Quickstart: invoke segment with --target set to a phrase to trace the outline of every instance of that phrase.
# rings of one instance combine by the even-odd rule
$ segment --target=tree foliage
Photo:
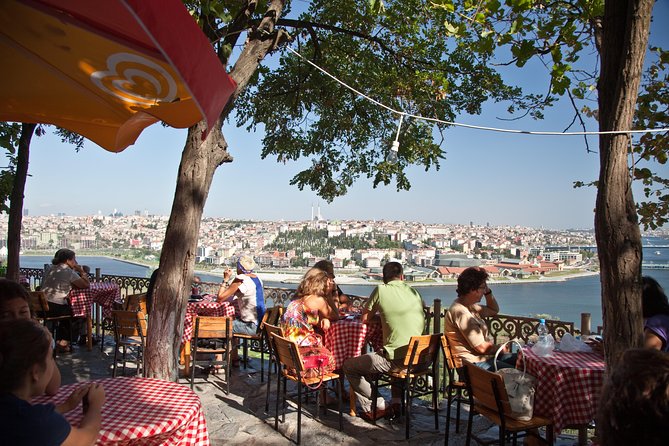
[[[400,112],[451,121],[461,113],[478,114],[485,100],[511,101],[526,107],[533,99],[523,96],[520,89],[507,86],[490,63],[491,52],[476,52],[448,37],[439,14],[426,2],[415,0],[377,2],[333,0],[313,1],[297,20],[279,19],[277,24],[286,28],[292,37],[288,45],[305,58],[283,50],[275,68],[270,64],[257,72],[256,82],[242,93],[236,104],[238,125],[246,125],[249,130],[264,126],[262,157],[275,157],[281,164],[307,157],[311,164],[292,178],[291,183],[301,188],[309,187],[328,201],[345,194],[350,186],[361,177],[371,178],[374,186],[395,183],[397,190],[410,188],[410,180],[404,171],[408,165],[421,165],[426,170],[439,168],[445,154],[440,145],[446,124],[408,118],[404,119],[399,135],[399,162],[387,162],[385,156],[398,131],[399,115],[362,97],[363,94]],[[336,78],[358,90],[359,94],[348,89],[309,64],[308,59]]]
[[[520,111],[513,104],[509,108],[510,113],[522,112],[541,119],[543,107],[551,105],[561,96],[567,96],[574,107],[574,116],[567,129],[577,123],[586,131],[584,117],[598,118],[598,109],[591,104],[597,97],[597,84],[599,77],[599,41],[605,2],[601,0],[587,1],[581,0],[547,3],[541,0],[484,0],[475,2],[466,0],[434,0],[435,7],[449,13],[444,23],[449,35],[476,51],[490,52],[493,48],[503,49],[498,55],[498,64],[523,67],[532,59],[538,58],[546,68],[548,81],[546,91],[533,107]],[[666,224],[669,217],[669,180],[661,170],[669,155],[666,133],[644,133],[635,143],[631,151],[630,176],[641,182],[646,200],[637,203],[637,212],[644,227],[654,229]],[[635,129],[666,128],[669,102],[667,64],[669,57],[662,48],[651,48],[649,55],[653,59],[646,68],[635,116]],[[574,182],[574,187],[597,186],[597,181],[582,181]],[[586,139],[586,148],[590,150]]]

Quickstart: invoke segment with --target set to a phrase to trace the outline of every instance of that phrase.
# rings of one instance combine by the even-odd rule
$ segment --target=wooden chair
[[[471,403],[466,445],[469,446],[472,437],[479,443],[482,442],[472,434],[472,422],[475,411],[499,426],[499,435],[498,444],[505,445],[508,434],[513,435],[513,445],[517,444],[518,432],[524,432],[528,435],[534,436],[546,444],[553,445],[553,421],[547,418],[535,416],[530,421],[521,421],[510,417],[511,409],[503,378],[499,375],[478,367],[464,360],[465,379],[467,383]],[[539,437],[535,431],[537,428],[546,426],[546,439]]]
[[[455,432],[459,433],[460,416],[462,403],[468,403],[469,399],[463,394],[467,389],[466,382],[459,376],[456,378],[457,369],[454,357],[450,345],[446,336],[444,335],[441,340],[442,342],[442,349],[445,356],[444,379],[444,392],[447,399],[447,420],[445,434],[445,446],[448,446],[449,441],[451,412],[451,407],[454,401],[456,404],[456,428]]]
[[[267,308],[255,334],[234,333],[233,337],[242,341],[243,353],[242,359],[245,369],[247,368],[248,360],[249,341],[251,344],[251,349],[255,351],[259,351],[261,355],[261,383],[264,379],[264,354],[269,352],[263,327],[267,323],[274,325],[277,325],[283,313],[283,307],[279,306]]]
[[[339,431],[343,430],[342,404],[341,399],[343,389],[342,380],[339,374],[333,373],[328,373],[321,376],[323,377],[304,377],[305,369],[297,344],[285,338],[273,333],[271,336],[273,340],[273,347],[277,357],[281,366],[281,376],[277,375],[277,392],[275,416],[275,430],[278,430],[279,399],[282,399],[283,405],[282,422],[285,421],[286,398],[287,392],[287,380],[295,382],[297,386],[297,438],[296,443],[299,445],[301,441],[301,428],[302,398],[303,392],[306,394],[323,391],[323,386],[316,389],[309,387],[316,385],[322,381],[322,385],[335,380],[337,381],[337,395],[339,418]],[[320,410],[320,399],[316,396],[317,409],[316,416],[318,417]],[[283,391],[282,398],[279,398],[281,384],[283,380]]]
[[[126,362],[130,361],[136,364],[136,375],[139,376],[141,371],[142,376],[145,376],[144,363],[145,340],[147,333],[147,323],[145,315],[141,312],[118,310],[112,310],[112,316],[115,341],[113,367],[112,376],[116,378],[119,351],[122,354],[121,358],[123,365],[123,374],[125,376]],[[127,357],[127,351],[131,350],[131,356],[129,360]]]
[[[44,291],[30,291],[30,300],[29,304],[33,315],[45,325],[50,322],[56,322],[65,320],[69,320],[72,328],[73,316],[71,315],[51,316],[49,313],[49,303]],[[51,332],[54,339],[56,339],[56,326],[54,323],[51,327]],[[73,344],[72,329],[70,329],[70,344]]]
[[[132,311],[136,312],[141,311],[144,315],[148,314],[146,306],[146,295],[144,292],[139,294],[135,294],[127,295],[120,309],[124,311]],[[102,352],[104,349],[104,337],[106,328],[113,331],[113,318],[110,324],[105,324],[104,321],[101,325],[101,331],[100,348]]]
[[[265,339],[266,339],[269,352],[268,357],[268,367],[267,382],[266,401],[265,412],[269,412],[269,400],[271,377],[272,365],[274,364],[278,366],[279,362],[276,356],[274,347],[273,342],[272,334],[282,337],[284,336],[283,329],[279,326],[265,323],[263,329],[265,333]]]
[[[195,322],[195,327],[191,344],[191,353],[190,386],[192,390],[194,383],[195,371],[196,365],[223,366],[223,371],[226,387],[225,392],[229,395],[230,369],[230,354],[232,347],[232,319],[229,317],[197,316]],[[210,359],[209,355],[223,355],[221,360]],[[207,359],[198,359],[198,353],[207,356]]]
[[[432,409],[434,413],[435,429],[438,430],[438,395],[439,391],[438,378],[438,358],[441,348],[441,338],[443,334],[438,334],[415,336],[411,337],[403,364],[407,368],[400,370],[393,370],[377,375],[372,381],[372,413],[376,413],[376,403],[379,393],[378,388],[393,385],[402,385],[402,411],[405,415],[405,438],[409,439],[412,398],[428,395],[432,395]]]
[[[140,311],[147,315],[147,306],[146,293],[135,294],[127,295],[123,305],[123,309],[127,311]]]

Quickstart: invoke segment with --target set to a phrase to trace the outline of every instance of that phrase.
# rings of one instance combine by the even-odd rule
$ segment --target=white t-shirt
[[[48,301],[53,303],[62,305],[67,304],[66,298],[72,288],[71,282],[78,280],[81,277],[72,269],[68,265],[63,263],[50,268],[42,283],[41,288],[44,291]]]
[[[238,300],[238,304],[240,312],[240,319],[245,322],[258,322],[256,307],[256,285],[252,278],[244,274],[238,274],[235,280],[243,280],[235,294]]]

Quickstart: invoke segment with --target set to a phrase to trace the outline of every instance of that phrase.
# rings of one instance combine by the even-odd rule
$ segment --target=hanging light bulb
[[[386,156],[386,161],[390,163],[395,163],[399,160],[398,159],[399,141],[396,140],[392,142],[392,145],[388,151],[387,155]]]
[[[393,142],[386,155],[386,161],[390,163],[396,163],[398,160],[399,142],[398,140],[404,114],[401,114],[397,131],[395,139]]]

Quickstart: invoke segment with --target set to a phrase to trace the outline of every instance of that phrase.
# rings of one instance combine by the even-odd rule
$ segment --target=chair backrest
[[[282,337],[284,336],[284,332],[282,327],[268,323],[264,323],[264,329],[268,337],[268,339],[271,339],[271,334],[275,334]]]
[[[284,308],[281,306],[275,306],[267,309],[263,317],[260,327],[261,329],[266,324],[274,325],[278,325],[280,319],[283,313]]]
[[[147,310],[146,305],[146,293],[142,293],[138,294],[133,294],[127,295],[124,302],[124,306],[123,310],[128,311],[141,311],[146,314]]]
[[[271,334],[273,340],[273,344],[278,361],[288,369],[293,369],[301,373],[304,369],[303,363],[296,343],[275,333]]]
[[[409,342],[409,347],[404,361],[404,365],[411,370],[424,370],[430,367],[435,363],[441,348],[441,338],[443,334],[439,333],[437,334],[416,336],[412,336]]]
[[[195,323],[195,329],[193,335],[193,339],[224,338],[230,338],[232,335],[232,319],[229,317],[203,316],[197,316]]]
[[[30,300],[29,305],[33,314],[38,315],[44,316],[49,310],[48,300],[44,291],[30,291]]]
[[[442,347],[446,360],[446,366],[449,371],[449,375],[454,370],[457,368],[454,355],[453,355],[450,344],[447,337],[444,334],[441,338]]]
[[[465,360],[463,362],[465,366],[468,385],[473,397],[477,403],[501,415],[511,414],[512,412],[503,379],[500,375],[483,369]],[[500,414],[500,406],[503,412]]]
[[[273,325],[268,323],[263,324],[263,328],[269,349],[270,352],[276,357],[272,334],[283,337],[284,335],[283,328],[277,325]]]
[[[112,315],[114,323],[114,329],[117,337],[134,337],[138,336],[143,339],[147,333],[147,327],[145,315],[141,312],[120,310],[113,310]]]

